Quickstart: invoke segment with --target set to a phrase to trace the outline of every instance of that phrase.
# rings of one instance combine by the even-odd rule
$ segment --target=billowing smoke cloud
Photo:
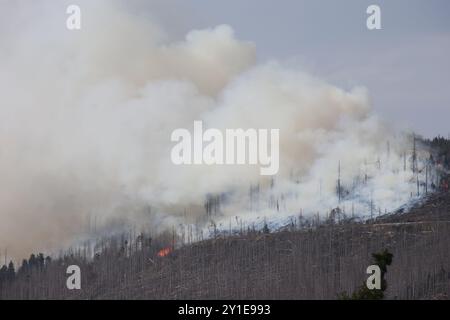
[[[181,41],[171,41],[149,17],[132,13],[124,6],[108,1],[82,2],[82,31],[68,31],[65,27],[65,7],[52,2],[33,5],[29,1],[2,2],[0,40],[0,246],[8,247],[11,254],[22,257],[35,250],[55,249],[69,244],[92,225],[105,226],[119,219],[122,225],[137,224],[157,231],[184,223],[199,223],[205,216],[205,201],[215,195],[221,199],[213,218],[220,224],[236,223],[235,215],[249,222],[261,219],[277,219],[302,212],[306,215],[326,212],[338,205],[336,190],[339,162],[342,190],[341,206],[353,207],[357,214],[368,214],[369,201],[379,210],[390,210],[408,201],[415,187],[411,172],[403,170],[403,154],[410,151],[411,145],[393,135],[371,112],[366,90],[359,87],[347,92],[297,70],[291,70],[276,62],[256,65],[254,44],[237,40],[231,27],[224,25],[209,29],[192,31]],[[178,128],[192,129],[194,120],[203,120],[206,126],[214,128],[280,128],[280,173],[275,177],[260,177],[258,166],[174,166],[170,160],[171,132]]]

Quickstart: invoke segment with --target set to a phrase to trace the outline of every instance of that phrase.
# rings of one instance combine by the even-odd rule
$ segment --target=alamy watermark
[[[66,10],[66,13],[69,15],[66,21],[66,26],[68,30],[80,30],[81,28],[81,8],[77,5],[69,5]]]
[[[223,131],[213,128],[203,129],[203,121],[194,121],[194,130],[192,135],[190,131],[184,128],[180,128],[173,131],[171,135],[171,141],[178,143],[172,148],[171,155],[171,160],[176,165],[246,165],[260,165],[260,175],[274,175],[278,173],[279,167],[279,129],[227,129]]]
[[[67,279],[66,281],[66,285],[67,289],[72,290],[80,290],[81,288],[81,270],[79,266],[77,265],[71,265],[67,267],[66,273],[70,275]]]
[[[80,6],[75,4],[70,4],[66,9],[66,14],[69,15],[66,21],[66,26],[68,30],[81,30],[81,10]],[[381,9],[379,5],[374,4],[367,7],[366,12],[369,16],[368,16],[366,21],[366,25],[369,30],[381,30]]]
[[[369,290],[373,290],[375,289],[380,290],[381,288],[381,270],[379,266],[377,265],[371,265],[367,268],[366,273],[370,275],[366,281],[366,285]]]
[[[367,8],[366,13],[369,15],[366,22],[366,25],[369,30],[379,30],[382,28],[381,25],[381,10],[380,6],[376,5],[371,5]]]

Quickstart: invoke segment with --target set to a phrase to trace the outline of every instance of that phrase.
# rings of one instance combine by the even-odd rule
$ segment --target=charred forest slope
[[[450,293],[450,192],[432,194],[424,203],[406,213],[399,212],[362,223],[351,222],[325,223],[300,230],[288,228],[278,232],[248,232],[236,236],[221,237],[183,246],[162,257],[157,254],[162,245],[154,242],[129,254],[121,247],[109,246],[93,260],[87,259],[79,252],[53,261],[47,261],[39,266],[19,271],[13,280],[4,280],[0,288],[2,299],[335,299],[341,291],[352,292],[366,280],[366,267],[371,264],[371,254],[387,248],[395,256],[386,276],[388,286],[386,297],[390,299],[447,299]],[[66,286],[66,267],[71,264],[80,265],[82,272],[82,290],[68,290]]]
[[[403,215],[381,218],[366,224],[349,223],[324,225],[305,231],[285,231],[272,234],[249,234],[245,236],[207,241],[186,247],[159,261],[127,283],[101,294],[98,298],[222,299],[333,299],[342,291],[351,292],[367,278],[365,271],[371,260],[371,254],[387,248],[395,255],[386,277],[388,284],[387,298],[396,299],[426,299],[447,298],[450,292],[450,193],[434,195],[423,205]]]

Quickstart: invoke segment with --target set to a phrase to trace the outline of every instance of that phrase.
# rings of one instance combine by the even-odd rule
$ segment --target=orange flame
[[[159,257],[164,257],[168,255],[172,250],[170,247],[166,247],[168,248],[165,248],[159,251],[157,254]]]

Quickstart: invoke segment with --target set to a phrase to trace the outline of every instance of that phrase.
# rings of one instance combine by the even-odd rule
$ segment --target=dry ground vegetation
[[[93,245],[88,243],[53,259],[40,254],[25,259],[16,271],[12,263],[0,270],[0,299],[335,299],[343,292],[353,293],[367,278],[366,269],[372,262],[372,254],[387,249],[393,254],[393,260],[387,271],[385,278],[387,282],[386,299],[447,299],[450,295],[450,191],[444,187],[426,197],[426,201],[405,213],[400,211],[363,222],[358,222],[340,213],[321,221],[318,217],[307,219],[300,216],[292,220],[291,224],[275,232],[266,227],[259,231],[247,228],[233,234],[216,234],[212,239],[190,243],[180,243],[170,232],[153,239],[147,234],[129,235],[96,241],[97,253],[92,252]],[[82,278],[82,290],[68,290],[66,286],[66,267],[73,264],[80,266]],[[449,161],[450,140],[439,138],[428,143],[439,146],[443,161]]]

